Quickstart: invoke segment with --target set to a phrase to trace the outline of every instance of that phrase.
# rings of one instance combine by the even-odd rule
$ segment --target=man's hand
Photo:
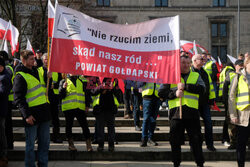
[[[30,116],[27,118],[26,117],[26,122],[31,125],[34,125],[34,121],[36,121],[34,117],[32,115]]]
[[[65,81],[63,85],[63,88],[67,88],[67,82]]]
[[[180,98],[183,97],[184,93],[182,90],[177,90],[176,93],[176,97]]]
[[[49,72],[47,74],[48,78],[52,78],[52,72],[47,71]]]

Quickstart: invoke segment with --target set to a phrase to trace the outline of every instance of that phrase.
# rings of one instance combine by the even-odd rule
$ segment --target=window
[[[155,6],[158,7],[167,7],[168,5],[168,0],[155,0]]]
[[[213,6],[216,7],[225,7],[226,5],[226,0],[213,0]]]
[[[212,23],[211,25],[212,37],[227,37],[227,23]]]
[[[227,46],[212,46],[212,54],[215,59],[219,59],[217,58],[219,57],[222,63],[226,63],[227,61]]]
[[[97,0],[97,6],[102,6],[109,7],[110,5],[110,0]]]

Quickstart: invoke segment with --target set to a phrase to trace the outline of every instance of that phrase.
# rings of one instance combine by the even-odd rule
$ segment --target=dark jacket
[[[218,70],[217,66],[214,62],[212,65],[212,71],[211,78],[213,82],[217,82],[217,81],[218,77],[217,79]]]
[[[11,79],[11,75],[9,73],[6,69],[6,67],[0,74],[0,117],[5,117],[7,115],[8,109],[8,96],[12,87]]]
[[[193,66],[191,67],[192,71],[199,73],[202,79],[205,84],[206,87],[205,92],[202,97],[201,95],[199,98],[199,105],[207,104],[208,103],[209,105],[213,105],[214,103],[214,99],[209,100],[210,88],[209,78],[209,74],[202,68],[199,70],[193,67]]]
[[[181,75],[185,82],[185,86],[184,89],[189,92],[192,93],[199,94],[199,96],[200,98],[203,94],[205,90],[205,86],[200,76],[196,84],[186,84],[187,79],[189,75],[189,73],[187,74],[181,74]],[[165,101],[166,99],[171,100],[177,98],[176,95],[177,88],[171,88],[170,90],[170,84],[162,84],[160,87],[158,95],[161,98]],[[185,119],[199,119],[199,113],[198,109],[191,108],[185,105],[183,105],[182,108],[182,118]],[[169,119],[179,119],[179,107],[178,107],[170,109]]]
[[[90,91],[91,90],[87,89],[87,82],[82,82],[83,84],[83,90],[85,93],[85,105],[86,107],[90,107],[91,100]],[[60,99],[64,99],[66,96],[66,88],[63,88],[63,85],[65,81],[65,79],[64,79],[60,81],[59,88],[59,95]],[[70,79],[75,86],[76,86],[76,80],[79,78],[76,76],[70,76],[66,79]]]
[[[119,92],[118,81],[117,79],[113,80],[115,81],[115,85],[112,90],[111,88],[110,90],[110,86],[109,86],[112,80],[111,78],[104,78],[101,85],[91,90],[93,96],[100,94],[100,105],[94,107],[94,113],[97,114],[99,113],[97,112],[108,112],[117,113],[117,108],[114,101],[114,95],[118,100],[119,98]]]
[[[35,124],[37,123],[49,121],[51,117],[50,116],[49,104],[47,103],[40,105],[32,107],[28,107],[28,104],[25,97],[27,92],[27,84],[25,79],[19,74],[17,74],[14,79],[13,89],[14,95],[14,103],[17,105],[21,112],[24,119],[24,120],[30,116],[32,115],[35,119]],[[40,81],[37,69],[34,66],[32,70],[31,70],[20,64],[20,66],[17,66],[15,70],[15,73],[20,72],[24,72],[29,74],[33,76],[38,80]],[[29,126],[28,125],[25,120],[25,126]]]

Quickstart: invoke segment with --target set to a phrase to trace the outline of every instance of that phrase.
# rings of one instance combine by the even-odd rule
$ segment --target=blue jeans
[[[160,99],[156,98],[153,98],[155,99],[149,100],[143,99],[143,117],[142,134],[142,140],[152,139],[153,138],[154,132],[156,125],[156,121],[159,109],[161,103]]]
[[[37,157],[38,155],[38,166],[41,167],[48,167],[48,156],[50,141],[50,131],[49,127],[50,127],[50,121],[46,122],[39,123],[36,125],[28,127],[25,127],[26,142],[25,159],[25,166],[28,167],[35,167],[35,155],[34,148],[36,137],[38,141]]]
[[[205,137],[206,145],[208,146],[212,146],[214,145],[213,140],[213,130],[211,116],[210,109],[208,104],[203,104],[205,105],[200,105],[199,108],[201,116],[203,119],[205,127]]]

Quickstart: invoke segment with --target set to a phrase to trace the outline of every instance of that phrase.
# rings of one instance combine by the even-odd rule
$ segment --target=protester
[[[41,50],[36,50],[35,55],[35,63],[36,65],[35,66],[40,67],[44,66],[43,65],[42,59],[41,58],[43,54]]]
[[[213,84],[211,79],[210,76],[207,71],[203,69],[203,59],[201,55],[197,54],[192,57],[192,61],[193,65],[192,67],[192,71],[195,72],[199,73],[202,79],[205,84],[206,88],[204,95],[199,97],[199,112],[201,117],[203,118],[205,126],[205,139],[208,151],[216,151],[213,140],[213,130],[211,117],[211,113],[210,109],[214,104],[215,94]]]
[[[46,53],[45,52],[41,58],[41,59],[43,63],[43,66],[38,68],[38,70],[42,73],[44,77],[44,80],[47,84],[47,76],[48,78],[47,72],[49,75],[50,80],[49,83],[48,92],[48,96],[50,104],[50,110],[52,118],[53,131],[52,140],[55,143],[62,143],[62,139],[60,137],[60,130],[59,113],[59,92],[58,87],[59,89],[59,83],[62,79],[61,74],[54,72],[50,72],[49,74],[47,69],[48,65],[48,54]]]
[[[3,51],[0,51],[0,57],[2,57],[5,62],[6,67],[6,71],[10,74],[11,78],[11,89],[8,100],[8,110],[7,115],[5,121],[5,133],[7,140],[7,145],[8,149],[13,149],[14,147],[13,131],[12,116],[13,103],[14,99],[12,87],[13,85],[14,74],[14,70],[15,66],[14,63],[10,64],[10,60],[7,52]]]
[[[221,81],[225,81],[223,85],[223,93],[222,97],[225,108],[225,120],[223,128],[223,141],[226,141],[228,137],[229,139],[229,144],[228,148],[229,150],[234,149],[236,149],[236,127],[235,125],[230,123],[230,118],[228,112],[228,104],[229,88],[231,84],[232,80],[237,73],[240,74],[240,73],[243,68],[243,64],[244,64],[243,60],[239,60],[239,59],[235,62],[234,67],[232,67],[231,63],[229,64],[231,67],[225,67],[225,78],[221,77]],[[224,69],[221,74],[222,75],[224,75]]]
[[[212,56],[209,52],[208,54],[206,53],[202,53],[202,55],[204,66],[203,66],[204,68],[209,74],[212,80],[213,85],[216,97],[217,99],[218,95],[217,80],[218,69],[216,65],[212,60]]]
[[[62,80],[60,83],[59,90],[59,94],[62,100],[61,105],[62,110],[64,114],[66,121],[66,134],[68,141],[69,147],[68,147],[70,151],[77,151],[76,147],[74,145],[72,130],[74,119],[76,117],[82,129],[84,137],[85,137],[86,141],[86,147],[88,152],[92,151],[93,150],[91,144],[91,137],[89,128],[86,116],[86,112],[88,112],[90,106],[91,98],[89,91],[86,89],[87,85],[87,82],[84,82],[80,80],[78,76],[75,76],[70,74],[67,78]]]
[[[113,152],[115,148],[114,144],[115,138],[115,115],[117,112],[119,105],[117,98],[119,94],[118,89],[118,79],[104,78],[101,85],[96,87],[92,90],[92,94],[94,95],[93,106],[93,112],[96,118],[96,132],[97,140],[98,144],[97,151],[101,151],[100,152],[104,150],[104,129],[106,123],[108,130],[108,151]]]
[[[0,58],[0,107],[1,105],[0,114],[0,166],[2,167],[6,167],[8,163],[7,154],[7,141],[5,133],[5,122],[8,112],[8,96],[10,92],[12,85],[11,81],[11,77],[9,73],[7,71],[5,67],[5,62],[3,58],[1,56]]]
[[[190,140],[190,145],[195,158],[196,166],[203,167],[204,159],[202,149],[202,141],[201,128],[199,114],[198,109],[199,97],[201,97],[205,91],[205,85],[199,74],[190,70],[191,62],[190,58],[187,56],[181,56],[181,83],[175,84],[165,84],[161,85],[159,92],[159,96],[164,99],[168,99],[169,106],[170,132],[170,142],[172,153],[172,160],[174,164],[174,167],[179,167],[181,162],[181,149],[182,137],[184,132],[183,129],[186,129],[188,135]],[[182,104],[182,110],[179,109]],[[181,105],[180,103],[180,97],[181,98]]]
[[[159,109],[161,102],[158,95],[158,91],[160,87],[160,85],[156,83],[144,83],[144,86],[142,87],[143,107],[143,115],[142,134],[140,146],[142,147],[146,147],[147,145],[148,144],[152,146],[156,146],[159,144],[155,141],[154,140],[154,133],[156,126],[156,120],[158,115]]]
[[[38,142],[38,148],[37,152],[38,166],[48,166],[48,155],[50,139],[50,133],[49,129],[50,123],[50,116],[49,105],[46,98],[45,94],[44,81],[42,74],[34,67],[35,58],[33,52],[26,50],[20,52],[22,64],[15,70],[16,75],[13,88],[14,94],[14,103],[18,106],[24,120],[25,131],[26,139],[25,162],[25,167],[35,166],[35,161],[36,157],[35,155],[34,148],[36,137]]]
[[[250,58],[248,57],[244,62],[244,68],[241,72],[241,74],[237,74],[233,79],[230,88],[229,98],[228,101],[230,118],[232,123],[236,125],[237,131],[237,142],[236,147],[237,159],[238,167],[244,167],[245,165],[246,147],[248,139],[250,135],[250,121],[249,123],[250,115],[250,63]]]

